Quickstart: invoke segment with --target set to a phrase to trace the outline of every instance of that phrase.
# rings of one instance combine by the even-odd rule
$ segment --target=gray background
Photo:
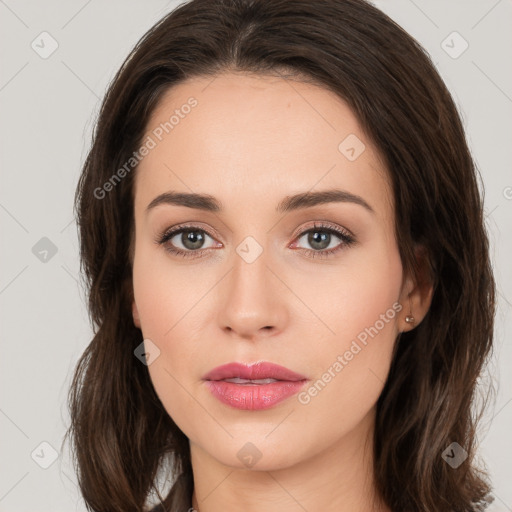
[[[48,0],[44,2],[0,0],[1,67],[0,76],[1,183],[0,194],[1,265],[0,274],[1,340],[0,375],[0,512],[86,510],[78,491],[67,448],[60,453],[62,439],[68,420],[66,396],[74,365],[92,336],[79,280],[78,243],[72,209],[73,194],[102,97],[111,78],[140,36],[179,2],[151,1]],[[495,487],[493,511],[512,511],[512,425],[511,326],[512,278],[510,229],[512,213],[512,68],[512,1],[508,0],[382,0],[374,2],[427,48],[452,93],[463,117],[471,148],[483,176],[488,227],[499,294],[495,355],[484,380],[493,380],[499,390],[480,428],[480,453],[492,475]],[[50,50],[53,39],[59,46],[47,59],[39,55]],[[39,36],[44,30],[52,36]]]

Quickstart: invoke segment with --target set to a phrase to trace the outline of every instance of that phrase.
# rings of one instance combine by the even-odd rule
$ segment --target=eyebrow
[[[276,208],[276,213],[285,213],[297,210],[330,203],[353,203],[361,206],[373,214],[375,213],[374,209],[361,197],[344,190],[336,189],[300,193],[286,197],[280,201]],[[159,195],[150,202],[146,209],[146,213],[158,206],[164,204],[180,206],[212,212],[219,212],[223,211],[223,204],[213,196],[206,194],[177,192],[171,191]]]

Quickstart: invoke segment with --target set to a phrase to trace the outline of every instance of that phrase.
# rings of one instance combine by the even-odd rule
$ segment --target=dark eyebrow
[[[285,197],[276,207],[276,212],[281,213],[285,213],[299,209],[308,208],[323,204],[339,202],[349,202],[360,205],[372,213],[375,213],[374,209],[361,197],[344,190],[333,189],[331,190],[299,193],[294,195]],[[160,204],[167,204],[180,206],[212,212],[219,212],[223,210],[222,203],[212,196],[206,194],[175,192],[172,191],[161,194],[153,199],[146,209],[146,213]]]
[[[323,204],[341,202],[350,202],[362,206],[370,212],[375,213],[374,209],[361,197],[344,190],[336,189],[332,189],[330,190],[300,193],[292,196],[288,196],[281,201],[276,208],[277,213],[278,212],[284,213],[299,209],[311,207]]]

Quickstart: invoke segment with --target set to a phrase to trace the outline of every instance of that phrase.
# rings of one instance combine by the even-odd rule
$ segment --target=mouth
[[[255,379],[253,380],[249,379],[235,378],[232,378],[228,379],[222,379],[223,382],[229,382],[244,385],[256,385],[269,384],[273,382],[280,382],[276,379],[269,378],[263,379]]]
[[[238,363],[231,363],[217,367],[203,377],[209,390],[220,402],[233,408],[245,410],[261,410],[270,408],[297,393],[309,379],[282,366],[271,363],[261,362],[250,365]]]

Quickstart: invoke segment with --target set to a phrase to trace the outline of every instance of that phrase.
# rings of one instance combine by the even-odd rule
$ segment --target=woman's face
[[[135,247],[133,267],[134,321],[141,329],[149,359],[148,369],[155,389],[165,409],[190,440],[192,452],[237,468],[274,469],[287,467],[336,447],[356,446],[368,436],[373,423],[375,405],[388,374],[394,342],[399,332],[405,330],[404,318],[408,311],[409,280],[405,280],[394,234],[393,199],[382,163],[348,106],[334,94],[316,86],[281,79],[229,73],[185,82],[169,90],[151,117],[144,137],[146,150],[135,174]],[[267,362],[282,366],[305,378],[300,382],[248,383],[209,382],[203,378],[216,367],[234,362],[244,363]],[[186,226],[190,232],[171,234],[163,244],[156,243],[164,234]],[[208,195],[212,201],[199,201],[188,194]],[[172,202],[169,194],[183,194],[182,201]],[[340,193],[322,196],[316,194],[335,190]],[[219,209],[205,208],[214,201]]]

